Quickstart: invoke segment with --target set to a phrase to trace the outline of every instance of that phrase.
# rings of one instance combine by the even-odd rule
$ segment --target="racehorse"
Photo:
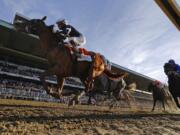
[[[26,24],[27,33],[38,35],[40,39],[40,45],[48,61],[49,66],[47,70],[41,74],[40,79],[46,92],[56,98],[60,98],[62,95],[63,86],[65,78],[66,77],[78,77],[82,81],[85,86],[85,93],[89,92],[90,87],[94,79],[95,78],[103,73],[104,73],[109,77],[113,79],[119,79],[123,78],[126,74],[126,73],[117,74],[113,73],[106,69],[105,63],[104,62],[100,55],[101,54],[97,54],[93,55],[94,62],[93,65],[93,69],[91,74],[89,74],[90,66],[91,68],[91,63],[86,61],[74,61],[70,49],[61,42],[57,41],[57,35],[52,32],[52,27],[45,24],[46,16],[41,19],[32,19],[27,23]],[[53,91],[49,89],[45,80],[46,76],[51,76],[56,74],[57,78],[57,91]],[[73,100],[77,101],[78,99],[78,95],[74,96]],[[59,40],[63,41],[64,37],[59,36]],[[59,45],[57,44],[62,43]]]
[[[152,81],[154,82],[150,82],[150,84],[148,86],[148,91],[151,92],[152,92],[153,98],[153,106],[152,111],[154,111],[155,107],[157,101],[160,101],[161,102],[164,109],[165,112],[165,102],[170,108],[170,105],[168,103],[168,99],[170,99],[173,104],[173,100],[171,96],[172,95],[168,95],[170,94],[165,90],[165,86],[162,84],[157,84],[156,81]]]
[[[124,100],[131,108],[130,100],[131,102],[131,99],[134,99],[131,95],[128,90],[124,89],[127,88],[128,88],[124,79],[125,78],[119,79],[121,80],[115,81],[110,79],[106,76],[104,75],[100,75],[102,76],[97,77],[94,82],[94,86],[93,90],[94,89],[89,95],[88,103],[91,104],[91,102],[92,96],[96,101],[95,94],[105,95],[104,96],[114,99],[113,100],[110,104],[110,108],[112,108],[113,107],[115,102],[118,101]]]
[[[168,78],[169,90],[173,97],[176,104],[179,109],[180,107],[180,103],[178,101],[178,96],[180,99],[180,75],[174,71],[174,67],[169,63],[165,63],[164,67],[164,71]]]

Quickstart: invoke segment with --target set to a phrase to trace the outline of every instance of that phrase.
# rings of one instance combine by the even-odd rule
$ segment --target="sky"
[[[167,78],[163,70],[163,64],[170,59],[174,59],[180,65],[180,33],[158,6],[153,0],[0,0],[0,19],[4,20],[8,22],[12,22],[16,12],[20,13],[30,18],[41,18],[46,15],[48,17],[46,23],[49,24],[53,24],[60,18],[65,18],[68,22],[82,33],[83,33],[87,40],[87,44],[83,46],[89,50],[102,53],[107,58],[111,61],[126,68],[130,69],[166,83],[167,82]],[[180,0],[176,1],[180,4]]]

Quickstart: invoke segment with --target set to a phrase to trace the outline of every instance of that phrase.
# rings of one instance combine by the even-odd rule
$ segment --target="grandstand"
[[[16,31],[13,25],[2,20],[0,20],[0,77],[1,75],[0,84],[0,94],[1,98],[18,98],[38,100],[49,101],[62,102],[66,101],[61,101],[54,98],[46,94],[42,87],[41,83],[39,79],[39,75],[47,68],[47,61],[44,56],[40,50],[38,43],[39,43],[39,38],[33,35],[29,34],[21,33]],[[125,81],[129,84],[133,82],[137,83],[137,89],[142,90],[142,91],[136,91],[135,96],[140,99],[141,98],[148,97],[145,99],[150,99],[150,93],[146,92],[141,92],[146,90],[148,85],[153,79],[151,78],[121,66],[113,63],[112,70],[118,72],[127,72],[130,74]],[[69,91],[70,93],[73,89],[78,91],[83,89],[84,87],[78,78],[67,78],[65,82],[65,87],[63,88]],[[47,79],[50,87],[54,88],[56,85],[56,77],[51,77]],[[61,100],[66,100],[65,98]]]

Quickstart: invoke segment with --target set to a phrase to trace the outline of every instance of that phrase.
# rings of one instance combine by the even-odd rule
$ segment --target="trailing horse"
[[[52,32],[52,27],[46,25],[45,22],[46,16],[41,19],[33,19],[28,22],[26,22],[26,28],[28,33],[35,34],[39,36],[40,40],[40,45],[48,61],[49,67],[40,77],[40,79],[42,82],[43,86],[47,93],[53,96],[53,97],[60,98],[62,95],[63,86],[65,77],[78,77],[82,81],[85,86],[85,90],[86,94],[90,90],[92,83],[95,78],[103,73],[104,73],[109,77],[113,79],[120,79],[124,77],[125,75],[124,73],[118,74],[114,74],[108,70],[106,68],[105,64],[103,60],[99,54],[92,53],[93,55],[92,56],[94,60],[93,64],[89,62],[85,61],[77,61],[75,62],[70,51],[68,47],[62,44],[58,45],[60,43],[59,40],[63,41],[64,37],[62,36],[58,37],[59,39],[58,41],[57,39],[57,35]],[[51,76],[56,74],[57,78],[57,91],[55,91],[49,90],[46,82],[45,79],[47,76]],[[77,95],[72,99],[74,100],[78,100],[78,95]],[[90,67],[93,67],[92,70],[90,70]]]
[[[116,101],[119,101],[124,100],[131,108],[131,106],[130,102],[132,98],[134,101],[134,98],[133,98],[128,90],[125,90],[126,87],[127,89],[126,81],[125,83],[124,78],[120,79],[121,80],[116,81],[109,79],[106,75],[102,75],[100,76],[95,79],[93,91],[90,92],[89,95],[88,103],[91,104],[91,100],[93,97],[96,101],[95,94],[98,94],[103,95],[109,98],[111,98],[114,100],[110,103],[110,107],[111,109],[114,105]]]
[[[180,107],[180,103],[178,102],[178,98],[180,98],[180,75],[174,71],[174,67],[169,63],[165,63],[164,67],[164,71],[168,78],[169,90],[173,97],[176,104],[179,109]]]
[[[165,90],[165,86],[159,82],[158,83],[157,85],[157,81],[153,81],[155,82],[151,82],[148,86],[148,91],[152,92],[153,98],[153,106],[152,111],[154,111],[155,107],[157,101],[160,101],[161,102],[164,109],[165,111],[165,102],[170,108],[170,105],[168,103],[168,99],[170,99],[173,104],[173,100],[171,96],[172,95],[168,95],[170,94]]]

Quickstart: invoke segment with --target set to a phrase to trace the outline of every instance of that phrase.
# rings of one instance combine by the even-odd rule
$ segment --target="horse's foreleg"
[[[173,95],[174,99],[174,100],[178,108],[180,108],[180,105],[178,101],[178,97],[174,96]]]
[[[153,102],[153,107],[151,111],[155,111],[154,110],[156,103],[156,99],[154,99]]]
[[[95,92],[94,94],[95,91],[90,91],[88,101],[89,106],[91,104],[92,104],[91,98],[92,100],[92,97],[95,101],[96,100],[95,96]]]
[[[80,99],[84,94],[85,96],[85,91],[83,91],[78,95],[77,96],[77,100],[76,100],[79,104]]]
[[[40,76],[40,79],[45,90],[46,90],[47,94],[50,94],[50,90],[48,89],[48,85],[46,83],[45,78],[47,74],[48,71],[43,72]]]
[[[47,70],[40,75],[40,79],[45,90],[46,90],[47,94],[51,95],[56,98],[59,98],[59,96],[57,92],[52,92],[52,91],[48,89],[48,86],[45,80],[46,77],[48,76],[55,75],[56,71],[57,71],[57,67],[52,67],[54,68],[51,68]]]
[[[65,80],[64,77],[57,76],[57,86],[58,84],[57,90],[60,98],[62,95],[63,89],[63,85]]]

